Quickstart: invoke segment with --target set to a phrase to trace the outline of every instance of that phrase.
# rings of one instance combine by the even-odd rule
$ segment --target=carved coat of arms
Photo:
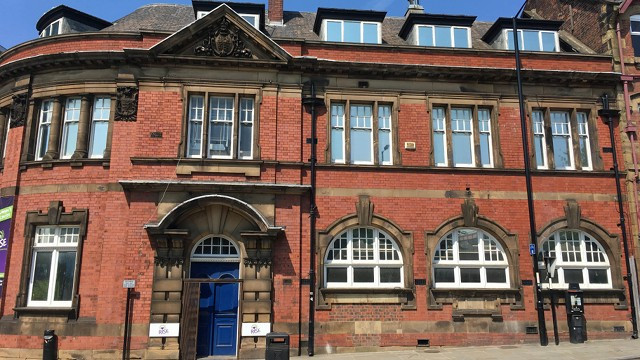
[[[27,94],[21,94],[13,96],[13,101],[11,107],[11,118],[10,127],[13,128],[23,126],[25,122],[27,115]]]
[[[117,90],[116,106],[115,121],[136,121],[137,117],[138,103],[138,87],[118,87]]]
[[[204,39],[202,46],[195,47],[195,54],[198,55],[225,57],[250,58],[252,55],[251,50],[246,48],[244,43],[238,36],[239,29],[226,18],[222,18],[211,26],[209,29],[207,38]]]

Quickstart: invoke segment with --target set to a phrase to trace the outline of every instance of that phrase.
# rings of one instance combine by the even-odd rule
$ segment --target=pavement
[[[417,360],[421,359],[436,360],[462,360],[466,359],[475,360],[511,359],[524,360],[530,359],[543,360],[640,360],[640,340],[625,339],[621,340],[594,340],[581,344],[572,344],[568,342],[562,342],[558,345],[554,345],[552,337],[549,346],[543,347],[538,344],[530,344],[476,347],[441,347],[419,348],[412,350],[376,352],[322,355],[316,355],[312,359],[358,360]],[[304,355],[302,358],[311,358]]]

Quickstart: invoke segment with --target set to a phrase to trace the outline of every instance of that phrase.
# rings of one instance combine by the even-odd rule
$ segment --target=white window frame
[[[251,97],[239,97],[238,122],[238,159],[247,160],[253,159],[254,152],[255,126],[255,115],[256,107],[255,98]],[[250,155],[246,156],[240,156],[240,145],[243,139],[242,134],[242,124],[251,124],[251,146]],[[243,104],[242,104],[245,99],[251,100],[252,105],[251,112],[251,117],[250,121],[242,121]]]
[[[554,168],[557,170],[575,170],[575,161],[573,143],[573,138],[571,122],[571,111],[555,110],[550,110],[550,119],[552,142],[553,143],[554,137],[558,136],[567,137],[567,149],[569,156],[569,160],[570,162],[569,166],[560,168],[554,162]],[[552,120],[553,113],[561,113],[566,115],[568,131],[568,134],[555,134],[555,130],[557,129]],[[556,150],[554,147],[554,155]]]
[[[75,289],[75,285],[78,280],[76,270],[79,256],[78,249],[78,245],[80,241],[79,226],[40,226],[36,228],[30,267],[30,273],[27,304],[28,307],[43,307],[70,308],[73,302],[73,289],[72,291],[72,299],[67,301],[54,301],[54,294],[57,275],[57,267],[60,252],[69,252],[73,249],[76,253],[75,258],[72,288]],[[35,301],[31,300],[32,296],[33,286],[35,271],[36,259],[38,252],[52,252],[50,268],[48,293],[46,301]],[[77,229],[78,233],[75,243],[60,243],[60,234],[62,228],[73,229]],[[54,243],[39,244],[38,240],[40,236],[39,231],[46,228],[53,230]]]
[[[188,118],[187,133],[187,146],[186,153],[188,158],[202,158],[203,146],[206,144],[203,142],[205,121],[204,121],[206,114],[206,100],[204,95],[190,95],[189,98]],[[200,150],[197,154],[193,154],[190,152],[191,148],[192,131],[191,126],[192,122],[200,122]],[[194,115],[192,109],[193,109],[192,102],[194,98],[200,98],[202,101],[202,107],[201,109],[202,115],[200,119],[197,119]]]
[[[192,262],[239,262],[241,253],[240,248],[235,241],[226,236],[219,234],[214,235],[209,235],[204,237],[196,243],[193,247],[191,251],[191,256],[190,258]],[[216,238],[219,238],[235,248],[236,254],[196,254],[198,247],[202,245],[204,246],[204,242],[210,239],[212,240]],[[212,244],[211,247],[216,246]],[[222,247],[222,243],[221,245],[218,247]]]
[[[541,136],[542,140],[542,155],[543,165],[539,166],[537,164],[537,157],[536,160],[536,165],[537,169],[545,169],[543,170],[549,169],[549,165],[548,160],[546,139],[545,126],[545,111],[540,109],[534,109],[532,112],[531,122],[533,130],[533,138],[534,142],[533,146],[534,146],[533,150],[535,155],[535,146],[536,136]],[[533,115],[535,113],[540,113],[542,122],[541,121],[542,131],[536,131],[536,122]]]
[[[360,41],[357,43],[363,43],[364,37],[364,24],[371,24],[376,25],[377,31],[377,44],[381,44],[382,41],[381,36],[381,24],[378,22],[365,21],[353,20],[346,20],[350,22],[358,22],[360,25]],[[328,42],[328,22],[335,22],[340,23],[341,29],[341,38],[340,42],[345,43],[344,36],[344,24],[345,20],[341,20],[335,19],[324,19],[323,22],[323,40]],[[364,44],[370,44],[369,42]]]
[[[518,29],[518,42],[521,49],[520,51],[548,52],[560,52],[559,36],[557,31],[540,30],[530,29]],[[539,50],[525,50],[524,37],[524,30],[529,31],[534,31],[538,33]],[[542,33],[550,33],[554,35],[555,45],[555,51],[547,51],[543,50]],[[508,34],[514,31],[511,29],[503,29],[503,36],[505,43],[505,49],[512,51],[509,47]]]
[[[596,238],[580,230],[570,229],[565,229],[557,231],[544,240],[540,248],[539,261],[543,252],[546,251],[546,244],[550,241],[555,241],[555,246],[553,250],[556,260],[556,271],[558,282],[549,284],[549,280],[540,279],[541,287],[556,289],[567,289],[569,284],[565,282],[564,273],[564,269],[569,269],[582,270],[583,282],[579,284],[581,289],[613,289],[611,269],[611,264],[604,248]],[[562,232],[578,233],[581,261],[564,261],[562,255],[562,250],[560,236]],[[590,284],[588,271],[591,269],[607,269],[608,284]],[[586,239],[596,245],[598,252],[602,254],[604,258],[605,262],[587,262]]]
[[[451,44],[450,48],[472,48],[471,27],[456,26],[442,25],[438,26],[448,27],[450,28]],[[415,25],[415,45],[419,46],[434,47],[442,47],[446,48],[447,46],[436,45],[436,36],[435,25]],[[432,45],[424,45],[420,44],[419,29],[425,27],[430,27],[432,31]],[[457,46],[455,42],[455,29],[465,29],[467,33],[467,41],[468,45],[467,47]]]
[[[197,11],[197,13],[196,18],[199,19],[203,18],[205,16],[212,11]]]
[[[382,165],[393,165],[393,106],[390,104],[379,104],[377,108],[378,108],[378,113],[375,119],[378,124],[378,154],[382,153],[381,152],[380,147],[380,140],[379,142],[381,132],[388,132],[389,140],[389,148],[383,151],[389,151],[389,161],[384,161],[379,157],[378,161]],[[380,109],[383,107],[389,107],[389,117],[388,121],[389,123],[388,127],[380,127]]]
[[[470,140],[471,160],[472,162],[468,164],[454,164],[455,153],[453,152],[455,151],[452,147],[452,165],[455,167],[467,168],[470,167],[476,167],[475,162],[475,150],[474,125],[474,113],[473,108],[463,107],[455,107],[451,106],[451,113],[454,110],[468,110],[470,113],[470,123],[469,121],[470,129],[468,130],[454,130],[453,125],[453,118],[451,115],[450,123],[451,129],[452,139],[451,143],[453,148],[453,135],[456,133],[469,134]]]
[[[39,37],[43,38],[44,37],[59,35],[62,33],[63,17],[52,22],[40,32]],[[57,23],[58,25],[58,31],[56,34],[52,34],[51,32],[53,28],[53,25]]]
[[[88,144],[88,158],[95,159],[99,159],[104,158],[104,153],[107,149],[109,132],[108,134],[109,123],[111,116],[111,110],[113,106],[110,96],[99,95],[94,98],[93,105],[91,111],[90,132],[90,136]],[[100,122],[107,123],[107,132],[105,135],[105,149],[102,154],[92,154],[93,144],[95,141],[95,124]],[[100,99],[109,99],[109,110],[107,119],[103,118],[96,119],[95,115],[95,111],[97,107],[97,104]],[[102,109],[107,109],[103,107]]]
[[[342,158],[340,159],[334,158],[335,154],[331,151],[331,162],[337,164],[346,164],[346,115],[347,113],[346,108],[347,104],[342,102],[337,102],[330,105],[330,112],[329,117],[331,132],[330,137],[330,141],[332,140],[333,130],[342,130],[342,140],[341,144],[342,150]],[[333,106],[341,106],[343,111],[342,112],[341,121],[342,125],[334,125],[333,120]],[[340,117],[336,115],[339,123]],[[332,148],[333,144],[329,147]]]
[[[246,21],[252,26],[255,28],[259,28],[260,20],[260,16],[256,14],[240,13],[237,14]],[[246,18],[247,17],[249,17],[254,19],[254,24],[250,23]]]
[[[433,253],[432,271],[433,283],[435,288],[454,289],[476,288],[495,289],[510,288],[510,274],[507,254],[499,241],[489,234],[479,229],[473,228],[457,228],[443,237],[439,240]],[[460,260],[459,245],[459,230],[472,230],[478,232],[478,254],[479,260]],[[480,274],[480,283],[461,283],[461,268],[479,268]],[[452,244],[452,259],[448,260],[434,259],[438,252],[443,241],[447,241],[451,236]],[[454,269],[454,282],[435,282],[435,269],[440,268]],[[491,283],[487,282],[486,269],[505,269],[505,283]],[[491,260],[487,261],[485,258],[485,241],[492,241],[496,246],[497,251],[502,254],[503,260]]]
[[[81,98],[73,97],[66,99],[64,113],[62,136],[60,147],[60,159],[70,159],[73,154],[67,156],[65,155],[66,151],[67,141],[69,136],[69,132],[68,127],[71,123],[77,123],[79,127],[80,120],[81,102]],[[69,119],[69,109],[70,102],[75,100],[79,100],[79,107],[73,110],[77,109],[78,113],[78,119]],[[76,150],[77,148],[77,139],[78,133],[76,133]]]
[[[203,140],[203,143],[207,145],[206,149],[207,157],[213,159],[234,159],[234,134],[236,118],[236,110],[235,97],[227,95],[210,95],[207,100],[208,108],[207,120],[208,132],[206,143]],[[211,131],[213,123],[230,123],[231,125],[229,144],[229,155],[212,155],[211,142]],[[231,99],[232,108],[230,120],[211,120],[212,109],[211,102],[213,98],[227,99]]]
[[[479,135],[482,134],[488,134],[488,142],[489,164],[482,164],[482,156],[480,153],[480,163],[481,161],[480,167],[489,168],[494,168],[493,144],[492,123],[493,119],[492,118],[492,110],[488,108],[477,108],[477,119]],[[480,117],[479,115],[481,111],[486,111],[488,114],[488,130],[482,130]],[[478,145],[482,152],[481,146],[483,145],[480,142]]]
[[[350,133],[349,143],[352,154],[353,150],[353,143],[352,130],[368,130],[370,134],[370,141],[371,145],[370,147],[371,161],[354,161],[350,153],[350,163],[356,165],[373,165],[375,162],[375,157],[374,136],[373,132],[374,126],[374,121],[378,121],[377,116],[374,116],[374,104],[350,103],[349,108],[349,135]],[[370,107],[371,111],[370,127],[358,126],[353,127],[351,123],[352,111],[353,107],[357,107],[359,106]]]
[[[593,163],[591,153],[591,141],[589,133],[589,113],[584,111],[576,111],[576,120],[578,128],[577,130],[579,139],[584,139],[587,155],[588,164],[581,164],[582,170],[589,171],[593,171]],[[582,113],[584,116],[584,123],[580,123],[580,116]],[[580,152],[583,149],[579,149]],[[577,154],[580,156],[582,154]]]
[[[330,288],[404,288],[405,279],[404,276],[404,266],[402,253],[396,241],[388,234],[380,230],[369,227],[357,227],[346,230],[337,236],[330,242],[324,255],[324,287]],[[373,237],[374,241],[373,245],[373,260],[353,260],[353,229],[360,229],[373,230]],[[333,250],[333,246],[335,242],[340,240],[346,232],[347,238],[347,260],[327,260],[329,252]],[[392,244],[393,251],[397,252],[399,260],[380,260],[380,233]],[[370,283],[354,283],[353,278],[354,268],[370,268],[374,267],[374,282]],[[396,283],[380,283],[380,269],[385,267],[390,268],[399,268],[400,274],[400,282]],[[347,282],[342,283],[336,282],[329,282],[327,276],[328,269],[332,267],[343,268],[347,267]]]
[[[37,161],[42,160],[44,156],[48,150],[48,141],[51,134],[51,128],[53,113],[53,99],[42,100],[39,113],[38,132],[35,153],[35,160]],[[47,134],[47,138],[43,140],[42,131],[44,126],[48,126],[49,130]],[[46,141],[46,147],[43,154],[40,153],[41,146],[43,141]],[[45,103],[49,103],[49,110],[45,112],[49,115],[45,116],[44,105]],[[46,117],[47,121],[43,122]]]
[[[442,106],[434,106],[432,110],[432,133],[441,133],[443,137],[443,146],[442,150],[444,155],[444,163],[439,163],[435,162],[435,144],[434,146],[434,162],[436,166],[441,167],[448,167],[448,157],[447,134],[446,128],[447,118],[447,112],[446,107]],[[442,109],[443,116],[442,121],[442,130],[439,126],[437,129],[434,125],[434,121],[437,121],[433,117],[434,117],[435,109]]]
[[[256,155],[255,148],[257,141],[256,136],[258,129],[256,128],[257,124],[259,105],[254,96],[246,95],[200,92],[197,92],[188,94],[188,103],[186,111],[186,136],[184,152],[186,158],[230,159],[249,160],[254,159]],[[231,124],[229,144],[230,148],[229,155],[214,155],[210,142],[212,126],[215,123],[220,124],[224,123]],[[212,121],[213,108],[212,103],[213,99],[222,99],[231,100],[231,120],[218,120]],[[243,124],[251,123],[251,146],[250,155],[241,156],[239,147],[243,139],[241,129]],[[192,133],[191,124],[194,122],[201,122],[200,135],[201,145],[199,153],[191,153],[191,143]],[[251,121],[241,121],[241,113],[243,110],[243,101],[247,99],[253,103],[251,114]],[[202,119],[195,118],[192,109],[192,103],[195,98],[201,98],[203,103],[202,112]],[[233,138],[237,127],[238,128],[237,139]]]

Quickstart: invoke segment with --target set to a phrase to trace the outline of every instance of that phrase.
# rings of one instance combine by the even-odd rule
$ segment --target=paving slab
[[[572,360],[640,360],[640,340],[628,339],[621,340],[594,340],[581,344],[561,343],[557,346],[552,343],[545,347],[535,344],[527,344],[503,346],[463,347],[441,347],[419,348],[412,350],[338,354],[316,355],[312,359],[360,360],[419,360],[423,359],[432,360],[458,360],[462,359],[477,360],[511,359],[524,360],[543,360],[547,359]],[[311,359],[306,355],[301,357]]]

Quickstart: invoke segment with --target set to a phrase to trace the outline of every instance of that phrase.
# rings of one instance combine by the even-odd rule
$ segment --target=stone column
[[[57,97],[53,99],[53,109],[50,130],[48,145],[46,154],[44,155],[43,160],[48,160],[57,159],[59,156],[59,151],[62,116],[62,110],[61,99]]]
[[[8,110],[4,108],[0,108],[0,139],[2,140],[0,143],[0,151],[3,151],[4,147],[4,145],[7,141],[6,136],[7,126],[9,126],[8,121]],[[3,159],[6,154],[2,153],[2,157]]]
[[[71,158],[74,159],[79,159],[86,158],[88,153],[88,141],[90,129],[90,118],[91,98],[87,95],[83,95],[81,98],[81,105],[78,129],[76,149],[74,153]]]
[[[241,319],[243,323],[272,323],[271,311],[272,307],[272,259],[271,246],[274,239],[268,236],[252,237],[246,237],[244,241],[247,254],[247,258],[244,261],[244,279],[242,299],[242,314]],[[240,357],[253,358],[258,358],[264,355],[264,350],[266,346],[266,339],[263,337],[256,338],[250,337],[241,337]]]

